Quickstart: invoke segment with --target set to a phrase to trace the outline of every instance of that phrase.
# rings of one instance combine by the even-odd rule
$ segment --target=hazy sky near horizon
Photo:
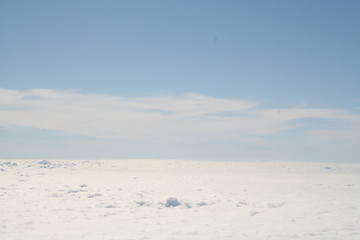
[[[138,158],[162,158],[228,160],[267,160],[360,162],[360,15],[360,1],[336,1],[327,0],[307,1],[276,0],[270,1],[188,1],[107,1],[80,0],[47,1],[3,0],[0,4],[0,158],[69,158],[73,159]]]

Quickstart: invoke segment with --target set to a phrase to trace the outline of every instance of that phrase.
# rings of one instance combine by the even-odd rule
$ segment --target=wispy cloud
[[[0,89],[0,126],[7,127],[14,127],[18,126],[60,131],[73,134],[77,134],[99,138],[116,139],[135,139],[158,138],[167,141],[202,141],[214,139],[239,139],[262,142],[262,137],[276,134],[282,131],[294,129],[298,127],[294,120],[305,119],[328,119],[340,121],[345,123],[333,129],[313,129],[307,130],[308,137],[314,141],[320,141],[322,137],[317,135],[334,137],[348,133],[359,137],[360,116],[341,109],[315,108],[296,107],[292,108],[266,109],[257,103],[252,101],[215,98],[193,93],[175,96],[164,96],[137,98],[90,94],[85,94],[69,91],[60,91],[45,89],[36,89],[25,91],[21,91],[5,89]]]

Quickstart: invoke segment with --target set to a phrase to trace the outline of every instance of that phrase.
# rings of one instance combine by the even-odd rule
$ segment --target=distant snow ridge
[[[56,167],[52,165],[52,163],[46,160],[41,160],[43,161],[39,161],[38,163],[40,166],[40,168],[52,168]]]
[[[197,203],[193,205],[191,201],[181,201],[178,199],[174,197],[170,197],[165,200],[167,201],[160,201],[156,203],[166,208],[172,208],[180,206],[182,206],[186,208],[201,207],[215,204],[213,203],[209,203],[202,201]],[[151,201],[143,200],[144,199],[137,201],[134,202],[139,206],[143,207],[146,206],[150,206],[154,204]]]
[[[1,163],[0,166],[5,167],[17,167],[18,166],[17,163],[9,162],[3,162],[5,163]]]
[[[65,168],[69,167],[73,167],[77,165],[74,163],[66,163],[58,161],[50,161],[46,160],[42,160],[37,163],[40,165],[40,168],[48,168],[48,169],[64,167]]]
[[[44,160],[38,162],[40,163],[38,164],[43,165],[51,165],[51,162]]]

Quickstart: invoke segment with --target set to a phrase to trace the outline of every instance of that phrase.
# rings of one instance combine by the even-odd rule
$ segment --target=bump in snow
[[[165,205],[165,207],[169,208],[171,207],[175,207],[181,205],[181,203],[177,198],[173,198],[171,197],[167,199]]]

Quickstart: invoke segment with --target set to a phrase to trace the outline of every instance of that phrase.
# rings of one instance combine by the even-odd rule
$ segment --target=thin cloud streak
[[[138,98],[129,98],[92,94],[84,94],[71,91],[59,91],[47,89],[36,89],[25,91],[21,91],[5,89],[0,89],[0,126],[7,127],[27,127],[59,131],[72,134],[76,134],[107,139],[127,139],[131,140],[153,138],[161,139],[170,142],[197,141],[207,141],[213,139],[239,139],[252,141],[257,138],[261,142],[262,137],[276,134],[286,130],[296,129],[295,120],[304,119],[328,119],[340,121],[346,123],[337,129],[321,129],[321,133],[330,135],[334,137],[337,133],[342,134],[359,129],[360,116],[340,109],[295,107],[291,108],[275,109],[263,108],[257,103],[245,100],[236,100],[215,98],[193,93],[170,97],[166,96]],[[316,135],[320,130],[312,129],[306,132],[308,137],[320,138]],[[355,137],[359,137],[358,133]]]

